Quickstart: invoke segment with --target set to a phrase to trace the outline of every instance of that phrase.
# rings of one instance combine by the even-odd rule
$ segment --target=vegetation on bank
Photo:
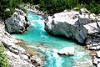
[[[9,17],[13,14],[15,8],[18,8],[20,4],[25,3],[38,4],[39,2],[39,0],[0,0],[0,18],[1,16],[4,20],[5,19]]]
[[[4,48],[1,44],[0,46],[0,67],[8,67],[8,60],[7,56],[4,52]]]
[[[30,3],[34,5],[38,4],[40,6],[40,10],[41,10],[47,13],[52,14],[59,12],[60,12],[66,9],[70,9],[77,8],[78,11],[79,9],[84,7],[88,9],[89,11],[97,14],[100,13],[100,0],[0,0],[0,15],[3,19],[7,19],[6,18],[11,16],[13,13],[15,8],[18,8],[19,4],[26,3]]]
[[[40,0],[40,7],[42,11],[47,11],[47,13],[53,14],[57,12],[60,12],[66,9],[71,9],[76,8],[78,11],[80,8],[84,8],[83,7],[88,9],[89,11],[97,14],[100,13],[100,0]]]

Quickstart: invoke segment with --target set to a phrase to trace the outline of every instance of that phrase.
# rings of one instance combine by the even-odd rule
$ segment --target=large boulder
[[[22,10],[16,9],[15,10],[15,11],[13,15],[5,21],[5,25],[6,29],[9,33],[22,33],[26,31],[28,26],[29,26],[29,25],[26,15]]]
[[[79,16],[79,12],[73,11],[65,11],[63,12],[54,14],[53,16],[49,16],[47,21],[45,23],[45,29],[48,33],[59,36],[64,36],[68,38],[70,38],[74,40],[75,40],[80,43],[84,43],[87,37],[87,33],[88,33],[87,29],[83,26],[84,24],[82,23],[88,23],[88,21],[89,20],[85,19],[81,22],[82,18]]]

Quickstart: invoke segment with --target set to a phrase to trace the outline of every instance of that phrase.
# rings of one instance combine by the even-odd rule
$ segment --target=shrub
[[[0,45],[0,67],[8,67],[8,63],[7,56],[4,52],[4,47]]]
[[[90,11],[91,12],[97,14],[99,14],[100,12],[100,4],[92,3],[91,2],[89,6],[87,6],[88,11],[89,9]]]

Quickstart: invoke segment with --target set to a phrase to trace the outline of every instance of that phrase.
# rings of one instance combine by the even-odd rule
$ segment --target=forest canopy
[[[77,9],[84,8],[88,8],[86,9],[91,10],[89,11],[97,14],[100,13],[100,0],[40,0],[40,6],[41,10],[46,11],[47,11],[47,13],[53,14],[54,13],[62,11],[66,9],[70,9],[77,8]]]
[[[38,4],[40,6],[40,10],[41,10],[48,13],[49,14],[53,14],[59,12],[60,12],[66,9],[70,9],[77,8],[78,11],[79,9],[84,7],[88,9],[89,11],[97,14],[100,13],[100,0],[0,0],[0,16],[5,19],[5,18],[10,17],[13,13],[15,8],[17,8],[19,4],[24,3],[29,3],[34,5]],[[8,7],[10,10],[11,11],[6,11],[7,9]]]

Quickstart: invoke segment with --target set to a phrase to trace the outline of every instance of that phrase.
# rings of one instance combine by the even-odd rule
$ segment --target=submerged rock
[[[22,10],[16,9],[15,10],[15,11],[13,15],[5,21],[5,25],[6,29],[9,33],[22,33],[26,31],[28,26],[29,26],[29,25],[26,15]]]
[[[74,47],[66,47],[64,48],[59,51],[58,52],[59,55],[69,55],[67,56],[74,55],[75,54],[75,50]]]

